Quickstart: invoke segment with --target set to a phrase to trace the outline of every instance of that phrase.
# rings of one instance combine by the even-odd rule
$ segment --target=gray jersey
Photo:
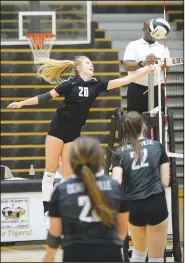
[[[124,200],[135,200],[144,199],[152,195],[157,194],[164,192],[164,190],[161,184],[160,173],[160,166],[161,164],[169,162],[167,155],[163,146],[158,141],[154,141],[146,138],[139,139],[143,149],[143,157],[142,161],[138,161],[132,148],[130,144],[120,147],[116,149],[112,156],[112,167],[120,166],[123,170],[122,187],[122,195],[124,198]]]
[[[121,246],[122,244],[121,240],[117,237],[116,222],[116,215],[115,218],[115,223],[113,227],[109,228],[102,224],[101,220],[97,215],[95,211],[92,207],[90,199],[84,185],[76,176],[72,176],[72,177],[61,184],[57,186],[52,196],[49,207],[49,216],[54,217],[61,217],[62,222],[63,226],[64,242],[64,246],[66,246],[75,243],[105,244],[110,244],[110,242],[114,243]],[[120,202],[120,185],[114,180],[110,177],[105,175],[101,175],[96,177],[96,181],[98,186],[102,191],[108,202],[115,212],[122,212],[123,207]]]

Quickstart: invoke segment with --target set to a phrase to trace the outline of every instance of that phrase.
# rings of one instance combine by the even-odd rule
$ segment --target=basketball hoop
[[[50,53],[51,49],[54,43],[55,36],[54,34],[46,33],[42,33],[38,34],[27,34],[26,37],[28,41],[33,54],[34,60],[34,64],[44,64],[48,59],[49,61]]]

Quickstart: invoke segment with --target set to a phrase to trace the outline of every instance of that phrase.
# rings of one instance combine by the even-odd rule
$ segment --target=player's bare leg
[[[168,224],[168,218],[159,224],[154,226],[148,225],[146,226],[147,242],[148,248],[148,252],[149,262],[164,262],[163,255],[164,257],[164,252],[167,238]]]
[[[131,234],[133,245],[133,253],[131,258],[131,262],[145,262],[147,254],[147,248],[146,231],[146,226],[141,227],[135,226],[129,223],[129,229]]]
[[[53,190],[53,186],[55,174],[57,170],[59,163],[60,156],[63,149],[63,145],[64,145],[63,141],[55,137],[48,135],[47,136],[45,142],[45,158],[46,158],[45,162],[46,162],[44,175],[42,181],[42,193],[43,197],[44,213],[46,214],[48,211],[48,207],[51,196]]]
[[[66,179],[73,175],[73,171],[71,167],[69,162],[69,158],[71,147],[73,142],[69,142],[64,144],[61,156],[62,164],[62,176],[65,180]]]

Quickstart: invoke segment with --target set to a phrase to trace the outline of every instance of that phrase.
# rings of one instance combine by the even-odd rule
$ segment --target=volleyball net
[[[183,91],[184,93],[183,84],[183,58],[169,59],[166,64],[167,68],[166,72],[161,71],[161,61],[156,68],[158,75],[158,87],[159,101],[158,106],[154,109],[154,73],[150,74],[148,81],[148,112],[144,112],[142,115],[145,123],[148,129],[147,137],[161,142],[166,147],[167,153],[170,159],[170,171],[171,181],[169,187],[166,192],[169,214],[169,222],[168,235],[172,235],[173,245],[171,250],[166,250],[164,257],[173,255],[175,262],[181,262],[182,255],[181,254],[180,240],[179,217],[178,181],[178,177],[183,177],[183,150],[184,146],[183,141]],[[111,157],[115,142],[121,142],[123,132],[123,128],[122,124],[124,116],[124,112],[120,109],[116,109],[111,118],[110,132],[108,141],[107,156],[105,171],[110,174],[111,172]],[[126,261],[128,261],[129,249],[128,240],[126,240],[124,246],[124,256]],[[162,112],[161,101],[161,89],[164,89],[165,97],[165,108]],[[161,84],[162,74],[165,74],[164,79],[164,83]]]
[[[170,174],[171,180],[170,184],[171,192],[171,213],[172,231],[173,245],[171,253],[174,257],[174,262],[181,262],[182,256],[180,242],[179,214],[178,177],[181,178],[185,175],[183,173],[184,167],[184,155],[183,151],[184,147],[184,123],[183,119],[184,105],[183,99],[184,95],[184,78],[183,74],[184,68],[184,58],[173,58],[168,60],[164,61],[165,65],[164,76],[164,84],[161,84],[161,79],[163,72],[161,71],[160,62],[157,68],[158,74],[158,92],[159,96],[158,105],[158,133],[156,136],[160,142],[164,144],[168,155],[170,159]],[[164,113],[162,112],[160,102],[161,104],[161,88],[164,88],[165,100],[164,102],[165,106]]]

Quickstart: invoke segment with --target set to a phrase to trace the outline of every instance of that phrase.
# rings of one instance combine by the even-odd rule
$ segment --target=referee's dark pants
[[[136,111],[140,113],[148,111],[148,87],[144,86],[135,83],[131,83],[128,85],[127,98],[127,112],[134,111]],[[158,105],[158,86],[154,86],[154,107],[157,107]],[[161,87],[161,100],[162,110],[164,113],[164,89],[165,88]]]

